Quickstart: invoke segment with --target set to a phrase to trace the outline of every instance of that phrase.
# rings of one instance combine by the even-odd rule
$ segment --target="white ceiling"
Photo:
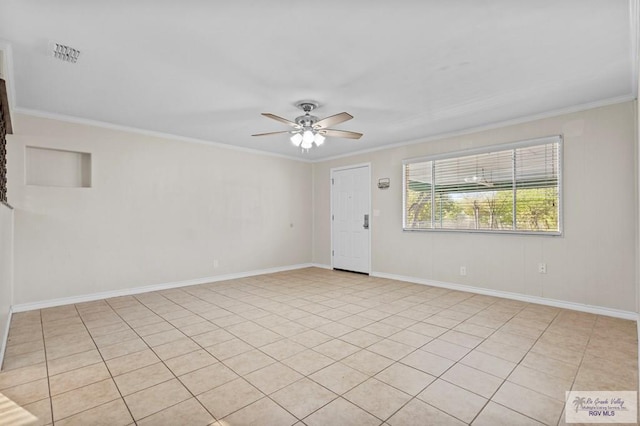
[[[632,11],[638,0],[488,0],[428,1],[328,0],[316,2],[294,0],[262,1],[237,0],[233,2],[186,0],[179,1],[137,0],[90,1],[84,0],[1,0],[0,5],[0,39],[11,44],[16,107],[24,109],[91,120],[266,151],[309,160],[315,160],[582,105],[635,97],[637,76],[634,57],[637,18]],[[329,138],[323,146],[303,154],[283,135],[255,138],[252,133],[287,130],[286,126],[259,115],[266,111],[291,119],[300,114],[293,104],[302,99],[315,99],[322,105],[315,113],[320,118],[347,110],[355,119],[334,127],[365,133],[359,141]],[[77,65],[54,59],[47,51],[52,40],[81,50]]]

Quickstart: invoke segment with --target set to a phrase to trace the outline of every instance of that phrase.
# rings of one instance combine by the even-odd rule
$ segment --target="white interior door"
[[[370,273],[370,176],[369,165],[345,169],[333,170],[331,174],[332,180],[332,242],[333,268],[365,273]]]

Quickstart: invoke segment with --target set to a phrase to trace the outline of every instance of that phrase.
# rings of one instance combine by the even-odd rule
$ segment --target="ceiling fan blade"
[[[317,132],[325,136],[343,138],[353,139],[357,139],[361,138],[364,134],[355,132],[339,130],[329,129],[323,129]]]
[[[320,120],[313,125],[314,129],[323,129],[334,125],[339,124],[352,119],[354,117],[346,112],[343,112],[338,114],[324,118],[324,119]]]
[[[290,131],[278,131],[276,132],[270,132],[264,133],[254,134],[251,136],[265,136],[278,134],[293,133]]]
[[[295,128],[300,128],[300,126],[296,123],[286,119],[270,113],[262,113],[263,116],[267,117],[272,119],[283,123]]]

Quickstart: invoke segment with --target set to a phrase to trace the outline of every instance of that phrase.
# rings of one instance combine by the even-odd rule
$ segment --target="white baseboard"
[[[379,272],[372,272],[370,275],[374,277],[384,278],[449,289],[515,300],[578,311],[630,320],[639,321],[639,314],[635,312],[619,310],[610,308],[553,299],[535,296],[489,289],[453,283],[443,282],[412,277],[398,275]]]
[[[93,301],[116,297],[126,296],[143,293],[203,284],[267,274],[287,271],[312,267],[316,265],[309,263],[305,263],[250,271],[207,277],[175,282],[144,286],[103,292],[84,295],[67,297],[28,303],[13,305],[11,310],[15,313],[66,305]]]
[[[325,269],[333,269],[330,265],[310,263],[305,263],[222,275],[132,288],[40,301],[14,305],[10,308],[9,321],[14,313],[59,306],[143,293],[222,281],[313,267]],[[380,272],[371,272],[370,276],[390,279],[479,294],[510,299],[602,315],[631,320],[639,320],[639,313],[608,308],[534,296],[482,288],[459,284],[443,282]],[[0,355],[0,363],[8,335],[9,320],[2,344]]]
[[[333,269],[331,265],[315,263],[312,263],[311,266],[314,267],[318,268],[331,270]]]
[[[5,328],[4,332],[0,346],[0,371],[2,368],[3,363],[4,359],[4,356],[6,349],[8,341],[9,332],[12,316],[12,312],[13,314],[12,308],[10,308],[8,314],[7,322]]]

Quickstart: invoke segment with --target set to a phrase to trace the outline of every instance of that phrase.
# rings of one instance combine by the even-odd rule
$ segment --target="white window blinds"
[[[404,230],[451,230],[560,234],[560,164],[561,142],[560,136],[488,148],[482,151],[453,154],[404,161]]]

